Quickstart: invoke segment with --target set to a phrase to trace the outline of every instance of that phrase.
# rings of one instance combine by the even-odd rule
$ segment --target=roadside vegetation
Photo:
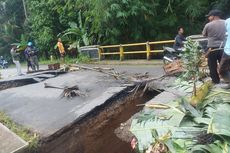
[[[148,41],[172,39],[175,37],[177,26],[183,26],[185,30],[186,35],[201,33],[201,29],[205,23],[205,15],[211,8],[217,8],[222,9],[226,16],[230,15],[229,7],[230,3],[228,0],[204,0],[195,2],[188,0],[147,0],[143,1],[139,0],[124,0],[120,1],[116,0],[78,0],[74,1],[70,0],[65,0],[61,1],[53,0],[0,0],[0,47],[0,54],[10,61],[9,51],[12,43],[17,43],[24,47],[28,41],[32,41],[39,50],[40,57],[48,59],[52,55],[58,58],[59,54],[55,46],[57,42],[57,38],[61,37],[69,56],[75,58],[80,46],[88,45],[119,44],[134,42],[144,42]]]
[[[83,54],[79,54],[77,58],[67,57],[65,57],[65,64],[68,64],[66,65],[70,64],[83,63],[87,64],[92,62],[92,61],[89,56]],[[50,60],[50,59],[47,60],[46,58],[42,58],[39,63],[42,65],[52,64],[56,63],[60,63],[61,62],[60,59],[54,59]]]
[[[37,134],[32,132],[28,129],[17,124],[11,120],[9,116],[7,116],[4,112],[0,112],[0,123],[1,123],[13,132],[20,137],[25,141],[29,143],[29,145],[28,150],[31,151],[36,149],[38,145],[38,141],[39,139]]]
[[[174,83],[167,86],[173,89],[178,98],[165,103],[155,103],[146,105],[146,107],[151,108],[147,111],[144,111],[136,118],[132,122],[130,131],[135,135],[135,137],[132,142],[133,148],[135,148],[137,152],[142,153],[221,153],[230,153],[230,135],[229,128],[230,124],[229,120],[230,114],[230,105],[229,101],[230,97],[230,91],[226,89],[221,89],[213,86],[210,80],[204,79],[200,71],[199,66],[202,61],[201,55],[197,43],[190,40],[188,40],[185,45],[185,49],[181,56],[182,56],[184,72],[174,81]],[[177,94],[178,93],[184,93],[182,94]]]

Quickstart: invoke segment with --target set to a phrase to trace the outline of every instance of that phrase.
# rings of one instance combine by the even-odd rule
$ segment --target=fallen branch
[[[139,88],[144,86],[144,89],[141,95],[142,97],[148,88],[149,87],[149,83],[153,81],[162,79],[166,77],[168,75],[161,75],[163,76],[153,78],[149,78],[144,80],[132,80],[133,84],[134,82],[135,87],[130,91],[129,91],[130,93],[134,92],[134,97],[136,93],[139,89]],[[158,91],[159,93],[159,90],[155,90]]]
[[[106,69],[95,67],[93,68],[84,66],[76,65],[69,65],[72,67],[77,67],[81,69],[90,70],[106,74],[112,76],[116,79],[118,80],[119,79],[123,79],[121,80],[125,79],[123,76],[118,73],[114,71],[114,69],[110,69],[106,68]],[[113,73],[111,72],[103,71],[106,70],[113,70]]]
[[[85,93],[81,92],[78,86],[77,85],[69,87],[58,87],[50,85],[46,83],[44,83],[46,89],[47,88],[52,88],[64,90],[63,91],[61,95],[61,98],[68,97],[66,98],[71,98],[79,96],[81,97],[85,97],[86,95]]]
[[[107,70],[110,71],[115,69],[113,68],[105,68],[97,67],[93,67],[94,69],[103,70]]]
[[[136,84],[144,83],[145,84],[156,80],[160,80],[165,78],[165,77],[169,75],[161,75],[163,76],[149,78],[143,80],[143,79],[140,80],[135,78],[131,78],[130,81],[134,82]]]
[[[62,89],[66,89],[62,87],[58,87],[50,85],[46,83],[44,83],[44,88],[49,88]]]
[[[80,69],[82,69],[94,71],[106,74],[110,76],[112,76],[116,79],[124,80],[124,81],[133,83],[135,87],[130,91],[129,92],[129,93],[133,93],[134,91],[134,96],[135,96],[137,92],[140,88],[140,87],[144,87],[144,89],[141,95],[142,96],[143,96],[145,92],[148,88],[149,87],[149,83],[155,80],[160,80],[164,79],[164,78],[169,75],[164,75],[157,77],[151,78],[150,79],[147,71],[144,75],[140,74],[136,74],[136,76],[131,76],[133,77],[125,76],[123,73],[122,75],[114,70],[114,69],[106,68],[101,68],[95,67],[93,68],[85,66],[75,65],[70,65],[70,67],[76,67]],[[106,71],[104,70],[112,70],[114,71]],[[159,92],[160,91],[156,89],[156,91],[157,91]]]
[[[167,109],[171,108],[167,105],[163,104],[141,104],[137,105],[137,106],[141,107],[139,106],[144,106],[149,108],[160,109]]]

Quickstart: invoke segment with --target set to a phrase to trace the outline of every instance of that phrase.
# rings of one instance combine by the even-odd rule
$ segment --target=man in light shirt
[[[18,76],[22,75],[20,61],[19,63],[20,59],[20,56],[19,58],[20,53],[17,52],[17,48],[16,45],[13,45],[11,50],[10,51],[12,58],[13,62],[16,66],[17,70],[17,74]]]
[[[225,81],[228,83],[230,83],[230,18],[228,18],[225,22],[227,33],[228,34],[226,44],[225,42],[224,52],[221,60],[219,72],[222,77],[224,80]],[[230,88],[230,84],[227,84],[229,85],[225,88]]]

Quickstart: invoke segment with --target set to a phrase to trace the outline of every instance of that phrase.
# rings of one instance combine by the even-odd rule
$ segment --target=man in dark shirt
[[[29,42],[26,49],[25,49],[24,53],[26,57],[28,63],[27,68],[28,72],[29,70],[30,65],[33,71],[36,71],[37,70],[38,72],[39,68],[38,60],[37,53],[38,55],[37,51],[38,52],[35,47],[32,46],[32,42]]]
[[[217,69],[217,62],[219,62],[220,63],[223,52],[223,49],[218,49],[223,47],[225,39],[226,28],[225,25],[225,21],[221,19],[221,16],[222,12],[218,10],[211,10],[207,16],[210,22],[206,24],[204,28],[202,33],[203,35],[204,36],[208,38],[208,46],[207,44],[208,50],[208,55],[207,53],[208,60],[208,64],[210,72],[210,76],[212,80],[212,82],[216,84],[220,83],[220,80],[219,75]]]
[[[176,37],[175,38],[175,42],[173,46],[174,49],[177,50],[181,51],[183,47],[183,41],[186,41],[185,37],[183,36],[184,30],[182,27],[178,27],[178,33]]]

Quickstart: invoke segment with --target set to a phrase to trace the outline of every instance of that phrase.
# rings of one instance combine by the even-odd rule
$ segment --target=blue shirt
[[[224,52],[228,55],[230,55],[230,18],[228,18],[225,22],[227,33],[228,34],[226,43],[224,48]]]

